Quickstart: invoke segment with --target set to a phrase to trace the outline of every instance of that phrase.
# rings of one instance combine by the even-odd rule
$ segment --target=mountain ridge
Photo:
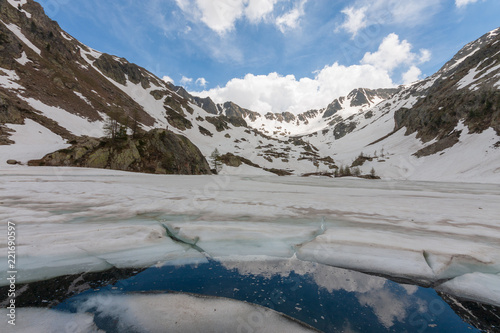
[[[346,96],[333,98],[330,104],[319,110],[310,110],[297,115],[289,113],[260,113],[242,108],[231,102],[216,104],[209,98],[193,96],[183,88],[164,82],[152,73],[119,57],[98,52],[74,39],[43,13],[43,7],[31,0],[23,1],[18,9],[10,1],[0,0],[0,144],[0,151],[6,160],[19,156],[21,162],[40,158],[65,146],[72,140],[84,136],[99,138],[105,136],[104,125],[113,117],[130,131],[135,125],[141,133],[161,128],[189,138],[207,159],[217,147],[221,154],[233,154],[263,169],[291,172],[295,175],[334,171],[352,164],[361,155],[368,157],[358,168],[366,175],[373,168],[384,178],[427,180],[500,181],[500,173],[493,167],[500,157],[497,145],[499,132],[499,28],[465,46],[435,74],[421,81],[394,89],[355,89]],[[451,162],[461,155],[475,157],[460,168]],[[221,172],[229,173],[240,172],[238,168],[226,165]],[[36,144],[23,146],[24,155],[15,150],[29,140]],[[256,168],[244,171],[261,174]]]

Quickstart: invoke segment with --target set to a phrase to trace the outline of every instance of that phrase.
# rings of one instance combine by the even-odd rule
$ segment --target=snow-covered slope
[[[437,73],[422,81],[397,89],[355,89],[347,97],[332,97],[333,102],[321,110],[310,110],[298,115],[288,113],[260,115],[256,110],[246,110],[230,102],[216,105],[210,99],[193,96],[183,89],[164,82],[148,71],[122,58],[101,53],[79,42],[46,17],[41,6],[32,0],[23,1],[19,10],[15,1],[0,1],[2,8],[0,31],[6,38],[6,45],[0,52],[0,96],[3,110],[0,114],[0,164],[12,159],[22,162],[40,157],[83,135],[101,138],[104,125],[110,117],[131,129],[136,122],[143,131],[161,127],[190,139],[207,158],[216,149],[228,160],[223,172],[260,174],[270,171],[280,174],[332,173],[342,166],[358,166],[361,173],[366,174],[373,170],[384,178],[404,179],[500,182],[500,173],[497,167],[500,157],[499,139],[500,39],[498,29],[467,45]],[[19,139],[22,133],[31,132],[36,126],[38,134]],[[37,149],[24,149],[29,139]]]
[[[352,131],[343,137],[337,137],[335,131],[325,130],[308,135],[307,140],[317,147],[325,155],[330,154],[339,165],[351,165],[356,160],[363,163],[359,166],[364,174],[373,168],[384,178],[426,180],[485,182],[500,182],[500,32],[500,28],[485,35],[476,41],[467,45],[435,74],[428,78],[405,87],[394,96],[365,111],[355,115],[342,122],[344,128],[348,128]]]

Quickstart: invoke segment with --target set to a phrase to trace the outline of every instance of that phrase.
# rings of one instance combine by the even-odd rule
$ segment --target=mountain
[[[158,130],[178,136],[176,141],[190,141],[187,145],[164,145],[161,150],[187,158],[191,142],[207,160],[216,148],[221,154],[225,173],[284,174],[332,173],[340,168],[352,167],[367,175],[373,169],[383,178],[401,179],[500,182],[500,131],[499,118],[500,58],[499,28],[466,46],[434,75],[412,84],[393,89],[355,89],[344,97],[333,97],[330,104],[319,110],[309,110],[297,115],[289,113],[261,113],[243,108],[232,102],[217,104],[210,99],[194,96],[184,89],[162,81],[152,73],[122,58],[97,51],[83,44],[65,32],[44,14],[43,7],[31,0],[0,0],[0,147],[1,163],[42,159],[45,155],[64,149],[74,153],[89,138],[102,138],[106,136],[105,126],[112,121],[138,135],[154,137]],[[138,166],[153,163],[149,157],[159,156],[153,146],[147,146],[151,149],[124,169],[145,172]],[[93,166],[86,159],[78,161],[69,153],[67,158],[44,158],[47,163]],[[206,170],[205,161],[200,164],[192,170]],[[113,168],[112,157],[102,167]],[[105,147],[107,139],[99,139]],[[116,148],[111,155],[121,153]]]
[[[189,95],[183,88],[177,86],[178,92],[182,90],[182,95],[209,113],[224,115],[231,118],[234,117],[243,118],[249,126],[258,129],[267,135],[271,135],[277,137],[285,137],[302,135],[316,132],[319,129],[331,126],[352,115],[366,110],[382,101],[391,97],[400,90],[398,89],[376,89],[376,90],[361,88],[352,90],[347,96],[338,98],[334,100],[325,108],[318,110],[311,110],[295,115],[289,112],[275,113],[269,112],[263,115],[257,112],[248,110],[240,107],[234,103],[228,102],[221,104],[215,104],[209,97],[205,98],[201,98]]]

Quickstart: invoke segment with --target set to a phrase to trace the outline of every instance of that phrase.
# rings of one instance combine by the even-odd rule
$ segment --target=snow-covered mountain
[[[279,138],[309,134],[326,128],[332,126],[353,115],[367,110],[384,100],[393,96],[400,89],[371,89],[359,88],[352,91],[346,96],[337,98],[325,108],[318,110],[310,110],[297,115],[288,112],[278,113],[273,113],[269,112],[264,114],[242,108],[231,102],[216,105],[209,97],[202,99],[198,97],[190,96],[185,90],[183,95],[208,112],[221,115],[225,115],[229,117],[239,117],[244,119],[248,125],[268,135]],[[181,86],[176,88],[178,92],[182,90]]]
[[[164,82],[147,70],[116,56],[101,53],[81,43],[64,31],[44,14],[42,7],[32,0],[0,0],[0,138],[0,164],[12,159],[24,163],[69,146],[80,136],[101,137],[105,135],[104,126],[110,117],[130,128],[136,124],[143,132],[159,128],[184,136],[194,143],[206,158],[217,148],[226,164],[222,172],[264,174],[269,171],[280,174],[298,174],[333,171],[343,166],[357,167],[365,175],[373,168],[382,178],[500,182],[500,122],[499,118],[500,58],[499,28],[466,46],[436,74],[419,82],[396,89],[356,89],[344,97],[332,97],[332,103],[321,110],[310,110],[298,115],[287,113],[262,115],[256,110],[246,110],[231,102],[216,105],[211,99],[193,96],[184,89]]]

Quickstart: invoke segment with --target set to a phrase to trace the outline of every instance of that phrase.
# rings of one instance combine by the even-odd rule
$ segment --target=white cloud
[[[359,65],[345,66],[335,63],[314,73],[314,77],[297,79],[294,75],[283,76],[276,73],[271,73],[267,75],[258,75],[248,74],[243,78],[236,78],[231,80],[223,87],[219,87],[205,91],[192,93],[204,97],[209,96],[217,103],[232,101],[245,108],[262,113],[273,112],[285,112],[300,113],[312,109],[319,109],[325,107],[337,97],[346,95],[355,88],[372,88],[391,87],[395,85],[391,75],[397,68],[403,71],[402,79],[403,83],[413,82],[421,77],[421,72],[417,65],[430,59],[430,52],[421,49],[419,54],[411,52],[412,47],[410,43],[405,40],[401,41],[397,35],[391,33],[383,41],[376,52],[366,53]]]
[[[461,8],[467,6],[469,4],[477,2],[479,0],[455,0],[455,3],[458,8]]]
[[[174,81],[171,77],[167,76],[163,76],[162,80],[167,83],[171,83],[174,84]]]
[[[244,11],[246,17],[253,23],[257,23],[266,18],[269,14],[273,12],[275,4],[280,0],[247,0],[248,3]]]
[[[421,76],[422,73],[420,69],[414,65],[410,67],[409,70],[402,75],[403,83],[404,84],[409,84],[419,80]]]
[[[182,76],[182,77],[180,81],[181,84],[184,85],[191,84],[193,80],[192,78],[187,78],[189,77]]]
[[[304,14],[304,5],[309,0],[176,0],[176,4],[190,21],[195,22],[201,21],[212,30],[221,36],[234,29],[236,21],[245,18],[250,22],[255,24],[270,19],[276,9],[276,4],[281,1],[287,1],[294,4],[293,9],[286,13],[276,18],[274,22],[279,29],[283,32],[289,29],[296,28],[300,19]]]
[[[349,7],[342,10],[341,12],[347,16],[345,22],[339,27],[345,30],[350,33],[354,38],[359,31],[365,28],[368,24],[366,20],[366,15],[367,7],[362,7],[358,9],[353,7]]]
[[[204,88],[205,86],[206,88],[207,83],[208,83],[205,78],[199,78],[194,82],[198,85]]]
[[[293,9],[283,15],[276,18],[276,24],[282,33],[290,29],[294,29],[298,27],[301,17],[305,14],[304,7],[308,0],[301,0]]]
[[[395,0],[358,0],[353,3],[355,4],[345,8],[340,12],[346,15],[345,21],[338,27],[349,33],[354,38],[359,32],[368,27],[373,25],[388,24],[399,24],[407,26],[415,26],[426,23],[440,8],[442,0],[409,0],[405,1]]]
[[[431,58],[431,52],[429,50],[425,49],[421,49],[420,52],[421,53],[420,56],[419,62],[422,63],[428,62]]]
[[[179,8],[184,11],[188,11],[190,9],[191,5],[191,1],[189,0],[175,0]]]
[[[233,29],[235,21],[243,15],[244,5],[244,0],[196,0],[197,5],[202,14],[201,19],[209,28],[220,34],[222,34]]]
[[[360,63],[372,65],[378,68],[381,68],[391,73],[394,69],[403,64],[408,64],[413,63],[417,55],[411,52],[412,45],[407,40],[400,41],[398,35],[392,33],[385,37],[380,45],[378,51],[371,53],[370,52],[366,53]]]

